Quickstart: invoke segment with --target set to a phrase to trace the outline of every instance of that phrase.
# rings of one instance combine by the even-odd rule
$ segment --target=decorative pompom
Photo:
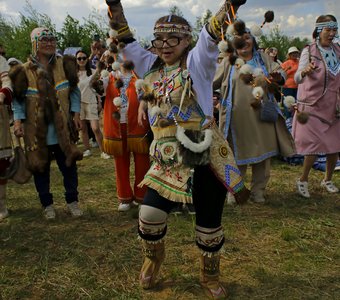
[[[121,116],[119,112],[117,111],[112,113],[112,117],[116,120],[119,121]]]
[[[126,46],[126,44],[122,42],[119,42],[118,45],[118,50],[123,50]]]
[[[109,73],[110,74],[107,70],[102,70],[100,74],[101,79],[102,78],[105,78],[109,77]]]
[[[144,80],[143,79],[139,79],[137,80],[136,80],[135,84],[136,90],[141,90],[145,88],[146,84]]]
[[[117,89],[119,89],[123,87],[124,85],[124,83],[122,79],[118,78],[118,80],[117,78],[114,84]]]
[[[241,49],[245,47],[246,45],[246,44],[245,40],[241,37],[236,37],[233,39],[233,43],[232,43],[234,48],[237,49]]]
[[[237,58],[235,62],[235,66],[239,69],[245,64],[244,60],[240,58]]]
[[[263,22],[261,26],[261,28],[263,27],[265,23],[269,23],[273,21],[274,19],[274,12],[272,11],[267,11],[264,16],[265,20]]]
[[[262,87],[258,86],[257,86],[253,89],[252,93],[255,98],[256,99],[258,100],[262,98],[264,94],[264,91]]]
[[[234,24],[231,24],[231,25],[227,27],[227,29],[226,34],[232,36],[234,36],[236,32],[235,31]]]
[[[252,35],[256,37],[259,37],[263,35],[262,29],[258,25],[254,24],[250,29]]]
[[[127,70],[130,71],[134,70],[135,65],[134,64],[132,61],[128,60],[127,60],[123,62],[122,67]]]
[[[297,112],[297,121],[301,124],[305,124],[307,123],[309,118],[309,114],[305,112]]]
[[[229,48],[229,45],[227,41],[223,41],[223,40],[219,42],[218,47],[219,51],[222,53],[227,53]]]
[[[106,46],[109,47],[112,42],[113,44],[113,40],[111,38],[107,38],[106,41]]]
[[[240,74],[251,74],[253,73],[253,69],[252,66],[249,65],[249,64],[245,64],[241,66],[240,71],[239,69]]]
[[[113,71],[117,71],[120,70],[120,63],[116,61],[116,62],[113,63],[112,66]]]
[[[295,105],[296,101],[296,99],[292,96],[285,96],[283,102],[285,106],[289,109],[294,105]]]
[[[161,110],[159,106],[157,105],[155,105],[155,107],[154,105],[150,111],[150,116],[153,117],[160,114],[161,112]]]
[[[246,31],[246,26],[245,22],[241,20],[238,20],[234,22],[234,29],[237,35],[238,35],[242,36]]]
[[[240,74],[239,78],[247,85],[249,85],[253,83],[253,79],[254,79],[252,74]]]
[[[264,73],[262,69],[263,68],[255,68],[253,72],[254,77],[260,76],[265,74]]]
[[[261,102],[259,98],[258,100],[256,99],[251,102],[251,106],[255,109],[259,109],[261,106]]]
[[[116,107],[120,107],[122,104],[122,98],[120,97],[116,97],[113,99],[113,103]]]
[[[109,51],[114,53],[117,54],[118,53],[118,49],[115,43],[113,42],[112,41],[109,45]]]
[[[116,30],[110,29],[109,33],[109,37],[112,38],[117,38],[118,34],[118,32]]]

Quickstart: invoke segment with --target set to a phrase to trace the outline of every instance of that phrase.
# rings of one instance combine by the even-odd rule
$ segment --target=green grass
[[[166,238],[167,256],[162,269],[160,286],[153,291],[143,291],[138,284],[138,277],[142,259],[136,228],[138,215],[137,209],[124,213],[118,213],[114,177],[114,165],[112,160],[102,160],[97,152],[92,156],[79,163],[79,182],[80,202],[85,214],[81,219],[72,219],[68,213],[63,198],[62,178],[54,163],[52,169],[52,190],[58,218],[51,222],[45,220],[32,182],[22,186],[10,183],[8,187],[8,207],[12,216],[0,223],[0,299],[154,299],[204,299],[198,281],[199,266],[197,250],[194,243],[194,218],[188,215],[169,217],[168,234]],[[223,217],[226,240],[221,262],[221,278],[228,290],[231,299],[340,299],[340,195],[329,195],[320,188],[319,183],[324,175],[320,172],[312,171],[310,180],[312,199],[303,199],[295,194],[295,181],[301,169],[274,160],[271,179],[267,191],[268,204],[262,205],[226,206]],[[334,179],[340,187],[340,174],[336,173]]]

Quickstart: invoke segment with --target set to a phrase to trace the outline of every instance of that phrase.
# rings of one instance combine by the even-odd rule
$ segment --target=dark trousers
[[[53,204],[53,197],[50,191],[50,167],[53,155],[59,168],[63,176],[63,182],[65,190],[65,199],[67,203],[71,203],[78,200],[78,180],[77,167],[75,162],[69,167],[66,166],[65,163],[66,158],[59,145],[49,145],[48,148],[49,154],[49,158],[48,163],[43,173],[37,172],[33,174],[35,186],[39,196],[40,201],[43,207],[46,207]]]
[[[212,171],[209,166],[199,166],[195,168],[193,180],[193,202],[196,213],[196,225],[206,228],[217,228],[221,226],[221,222],[224,203],[227,191],[223,184],[218,180]],[[157,208],[169,213],[178,203],[169,200],[159,195],[158,192],[150,188],[148,189],[144,199],[143,204]]]

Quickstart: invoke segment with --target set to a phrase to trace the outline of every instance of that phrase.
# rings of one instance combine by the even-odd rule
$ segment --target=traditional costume
[[[196,212],[196,243],[201,251],[201,273],[200,282],[210,298],[216,299],[225,298],[226,292],[219,282],[219,252],[224,242],[224,236],[221,224],[222,211],[227,189],[240,197],[247,196],[240,173],[235,164],[231,150],[211,120],[213,115],[212,84],[218,54],[217,41],[223,28],[234,19],[236,10],[244,1],[226,1],[207,26],[203,28],[196,46],[190,51],[186,51],[173,66],[168,66],[157,56],[141,48],[132,36],[124,16],[120,1],[107,1],[109,9],[110,26],[117,31],[117,39],[127,45],[122,51],[126,59],[134,61],[136,74],[145,78],[139,90],[140,98],[148,103],[148,115],[154,139],[150,147],[150,155],[153,161],[151,166],[140,186],[149,186],[140,210],[139,225],[139,234],[143,242],[143,250],[145,257],[140,276],[140,284],[146,289],[155,287],[160,267],[165,255],[164,237],[166,233],[168,212],[179,202],[194,204]],[[164,18],[165,22],[156,22],[154,33],[172,33],[191,36],[191,27],[183,21],[178,23],[173,15]]]

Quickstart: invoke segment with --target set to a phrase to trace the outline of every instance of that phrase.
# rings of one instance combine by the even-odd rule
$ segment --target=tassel
[[[305,124],[307,123],[309,118],[309,114],[306,112],[301,112],[297,111],[297,121],[301,124]]]

